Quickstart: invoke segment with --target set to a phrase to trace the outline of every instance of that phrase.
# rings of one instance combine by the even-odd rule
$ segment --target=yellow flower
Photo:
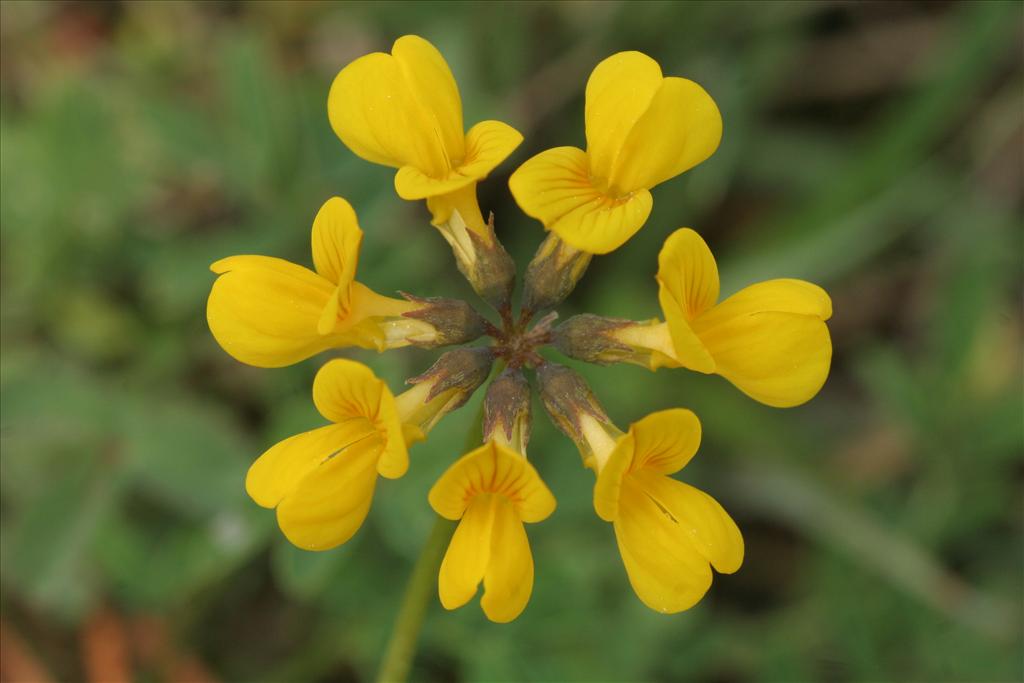
[[[401,198],[409,200],[427,199],[437,226],[447,222],[453,210],[459,210],[463,221],[473,230],[483,231],[485,224],[476,201],[475,186],[522,142],[522,135],[506,124],[498,121],[482,121],[464,133],[461,101],[457,85],[446,61],[433,45],[419,36],[405,35],[394,42],[391,54],[376,52],[359,58],[342,69],[333,82],[328,99],[328,114],[332,128],[346,146],[363,159],[398,169],[394,179],[395,190]]]
[[[623,244],[644,225],[652,208],[651,188],[678,175],[707,159],[718,147],[722,130],[721,116],[712,98],[697,84],[684,78],[664,77],[658,63],[640,52],[620,52],[600,62],[591,74],[586,87],[585,119],[587,151],[574,147],[559,147],[542,152],[526,161],[510,178],[510,188],[521,209],[576,249],[594,254],[609,253]]]
[[[683,468],[698,450],[701,434],[700,422],[690,410],[674,409],[654,413],[633,424],[628,432],[611,441],[607,428],[592,417],[584,417],[584,432],[589,434],[593,455],[589,463],[598,473],[594,491],[594,507],[600,518],[613,524],[618,547],[631,584],[638,597],[649,607],[663,613],[675,613],[692,607],[708,590],[712,581],[711,567],[724,574],[738,571],[743,559],[744,545],[739,529],[718,502],[702,491],[669,476]]]
[[[347,542],[363,523],[370,507],[378,475],[393,479],[403,476],[408,468],[407,444],[403,434],[403,422],[394,397],[383,382],[366,366],[350,360],[336,359],[323,366],[314,379],[313,398],[317,411],[332,424],[288,438],[263,453],[249,469],[246,481],[247,492],[256,503],[267,508],[276,508],[278,524],[285,535],[295,545],[310,550],[326,550]]]
[[[616,341],[651,351],[645,362],[650,367],[684,367],[704,373],[718,373],[755,400],[776,407],[791,407],[807,401],[818,392],[827,377],[833,352],[826,322],[831,316],[831,301],[825,290],[803,280],[777,279],[751,285],[719,303],[719,277],[716,263],[705,241],[692,229],[682,228],[668,237],[659,256],[659,299],[666,322],[649,325],[630,325],[612,335]]]
[[[481,581],[485,584],[480,606],[491,621],[502,623],[515,619],[525,607],[532,591],[534,572],[532,556],[523,524],[542,521],[555,510],[555,499],[526,458],[508,447],[493,440],[462,457],[448,469],[430,491],[429,501],[434,510],[444,518],[460,521],[443,560],[439,576],[439,595],[444,608],[451,610],[460,607],[472,599]]]
[[[215,339],[232,356],[242,362],[261,367],[281,367],[297,362],[330,348],[353,346],[382,350],[419,342],[430,343],[438,334],[428,323],[403,316],[420,308],[417,303],[382,296],[354,280],[362,235],[354,210],[343,198],[333,197],[324,204],[316,215],[312,230],[312,249],[315,272],[279,258],[252,255],[232,256],[215,262],[210,269],[219,275],[212,288],[207,305],[207,320]]]

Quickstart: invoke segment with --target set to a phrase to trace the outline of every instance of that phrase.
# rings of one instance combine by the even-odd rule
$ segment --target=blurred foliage
[[[522,617],[508,626],[489,625],[475,604],[452,614],[432,604],[412,673],[423,681],[773,681],[1022,681],[1022,327],[1020,311],[1024,117],[1020,3],[517,3],[241,4],[8,2],[0,6],[0,184],[2,571],[4,667],[27,655],[60,680],[103,679],[101,650],[126,642],[139,680],[361,681],[373,675],[407,575],[433,521],[425,491],[460,449],[479,399],[448,419],[414,453],[408,477],[381,485],[367,525],[348,546],[318,555],[291,548],[242,488],[247,464],[277,439],[319,425],[308,391],[319,360],[272,372],[243,367],[218,349],[205,327],[210,262],[234,253],[266,253],[307,264],[311,218],[325,197],[339,193],[354,203],[366,233],[359,277],[379,291],[470,297],[421,205],[403,202],[392,191],[391,171],[355,159],[330,132],[324,105],[331,79],[343,64],[410,31],[428,37],[445,53],[460,84],[468,122],[497,117],[523,130],[527,141],[480,190],[511,253],[524,264],[541,238],[541,228],[518,212],[506,189],[507,173],[531,154],[557,144],[583,144],[582,95],[586,76],[600,57],[634,48],[706,86],[722,108],[726,131],[719,153],[692,173],[657,188],[654,215],[636,240],[596,262],[561,314],[583,311],[637,318],[657,314],[653,275],[660,241],[681,224],[698,228],[721,259],[724,292],[765,277],[802,277],[821,283],[834,295],[834,370],[823,392],[807,406],[781,412],[752,403],[719,378],[630,367],[582,368],[620,426],[662,407],[691,406],[705,423],[704,445],[685,476],[733,510],[748,542],[747,563],[737,575],[720,577],[699,607],[671,618],[649,612],[630,591],[609,529],[590,510],[591,476],[539,411],[530,453],[560,502],[555,518],[529,529],[538,571],[533,600]],[[436,355],[413,351],[354,354],[397,387]]]

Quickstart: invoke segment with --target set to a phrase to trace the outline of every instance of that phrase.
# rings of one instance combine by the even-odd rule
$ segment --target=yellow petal
[[[239,361],[261,367],[282,367],[302,360],[331,347],[343,345],[340,335],[321,335],[318,331],[319,318],[336,290],[333,284],[310,270],[280,259],[260,256],[236,256],[220,260],[210,268],[221,276],[213,284],[207,305],[207,320],[212,333],[223,349]]]
[[[593,493],[593,502],[595,511],[603,521],[614,522],[618,515],[623,481],[632,464],[635,451],[635,434],[631,431],[619,438],[612,452],[598,474]]]
[[[404,475],[408,471],[409,462],[406,438],[406,431],[401,421],[393,395],[385,386],[377,414],[377,427],[384,426],[386,433],[386,439],[385,446],[378,463],[378,473],[385,478],[396,479]]]
[[[426,201],[428,209],[432,215],[431,224],[441,229],[442,234],[455,251],[460,262],[473,262],[476,248],[465,229],[467,228],[489,242],[492,234],[484,219],[477,198],[475,180],[453,192],[429,197]],[[461,222],[452,220],[453,211],[458,211]]]
[[[715,305],[718,299],[720,286],[717,265],[713,256],[705,241],[691,228],[680,228],[667,238],[659,254],[659,265],[657,279],[669,292],[678,303],[688,321]]]
[[[342,341],[336,347],[356,347],[375,350],[380,353],[388,348],[383,330],[376,319],[364,319],[350,326],[345,325],[343,330],[335,333]]]
[[[663,474],[670,474],[681,470],[692,458],[698,450],[701,439],[701,425],[695,414],[690,410],[678,408],[654,412],[631,425],[630,432],[635,435],[635,450],[630,471],[634,472],[642,470]]]
[[[744,545],[742,536],[734,521],[714,498],[694,487],[671,478],[645,470],[634,475],[643,490],[674,519],[679,529],[689,537],[695,548],[721,573],[732,573],[739,569],[744,556]]]
[[[698,336],[694,333],[684,311],[678,302],[665,286],[659,283],[659,303],[668,326],[674,353],[670,358],[662,354],[655,357],[656,367],[683,367],[707,374],[715,371],[715,361]]]
[[[317,324],[317,332],[322,335],[330,334],[338,325],[342,311],[342,306],[340,301],[342,288],[336,287],[320,315]]]
[[[407,81],[416,97],[430,113],[450,160],[464,157],[462,105],[457,85],[446,61],[436,47],[421,37],[414,35],[406,35],[397,39],[393,45],[391,53],[400,65]]]
[[[349,420],[340,424],[332,424],[293,436],[278,443],[262,454],[249,468],[246,479],[246,491],[256,503],[264,507],[273,508],[293,489],[304,476],[331,457],[360,439],[377,433],[371,421],[365,420]]]
[[[688,228],[681,228],[672,234],[665,242],[659,254],[659,267],[657,278],[659,285],[659,301],[666,319],[675,349],[675,359],[679,365],[704,373],[714,372],[715,367],[714,361],[702,342],[694,333],[690,322],[698,315],[714,306],[719,296],[719,277],[716,263],[706,243],[696,232]]]
[[[426,435],[421,427],[414,424],[403,424],[403,436],[407,447],[411,446],[416,443],[421,442],[426,440]]]
[[[526,522],[538,522],[546,518],[554,511],[556,504],[555,499],[531,464],[521,455],[506,447],[491,441],[463,456],[451,466],[434,485],[429,494],[429,501],[433,509],[443,517],[454,520],[462,517],[471,499],[480,493],[497,493],[511,501],[519,518]]]
[[[700,322],[695,322],[695,329],[702,330],[712,327],[738,315],[751,314],[759,312],[776,312],[810,316],[825,322],[832,317],[832,304],[829,295],[819,286],[803,280],[781,278],[765,281],[744,288],[701,316]]]
[[[314,219],[311,238],[313,260],[316,272],[339,287],[341,291],[340,305],[343,310],[348,306],[348,290],[355,277],[363,233],[359,226],[355,212],[349,203],[341,197],[332,197],[324,203]]]
[[[631,584],[638,597],[649,607],[662,613],[675,613],[692,607],[708,591],[712,578],[711,567],[686,533],[630,476],[623,484],[619,513],[614,523],[616,539]]]
[[[594,507],[599,517],[610,522],[617,519],[624,478],[640,470],[660,474],[671,474],[683,468],[696,453],[701,439],[701,425],[695,414],[687,409],[670,409],[653,413],[632,424],[627,434],[618,440],[614,450],[599,472],[594,491]]]
[[[403,200],[415,200],[434,197],[449,194],[476,182],[475,178],[463,176],[457,173],[451,173],[439,178],[430,175],[419,168],[411,165],[406,165],[399,169],[394,178],[394,185],[396,192]]]
[[[832,350],[829,332],[824,321],[831,315],[831,303],[826,293],[815,285],[797,280],[773,280],[757,284],[740,291],[694,321],[693,329],[714,358],[717,372],[754,399],[774,407],[788,407],[801,404],[814,396],[822,386],[829,372]]]
[[[482,581],[490,558],[491,546],[490,542],[496,504],[496,496],[478,495],[471,500],[449,544],[439,572],[439,596],[442,604],[446,609],[453,610],[465,604],[475,595],[478,585]]]
[[[605,254],[619,247],[641,228],[649,215],[652,205],[651,193],[642,190],[619,199],[613,199],[592,184],[587,156],[582,150],[572,147],[559,147],[541,153],[528,160],[515,171],[509,181],[510,189],[521,209],[528,215],[541,221],[547,229],[553,231],[565,242],[579,250],[594,254]]]
[[[373,53],[353,61],[338,74],[331,87],[328,99],[328,114],[333,129],[346,146],[359,156],[369,161],[393,167],[412,166],[432,177],[444,178],[451,168],[440,129],[433,114],[418,97],[410,84],[400,63],[393,56],[382,53]]]
[[[498,121],[484,121],[477,124],[465,135],[465,156],[461,163],[445,177],[433,177],[412,166],[403,166],[396,174],[394,181],[396,193],[405,200],[429,199],[448,195],[475,183],[484,178],[522,142],[522,135],[510,126]],[[447,221],[447,215],[435,216],[435,224]]]
[[[507,124],[494,120],[486,120],[476,124],[466,133],[465,144],[466,151],[464,161],[455,169],[460,175],[478,180],[483,179],[515,150],[523,140],[522,134]]]
[[[325,418],[337,423],[359,418],[365,418],[373,423],[384,442],[377,467],[380,474],[388,478],[399,478],[408,470],[408,455],[402,425],[393,396],[383,381],[376,377],[370,368],[360,363],[346,359],[333,359],[318,371],[313,383],[313,400],[318,410]]]
[[[491,533],[490,552],[484,575],[484,593],[481,599],[481,606],[487,617],[493,622],[506,623],[516,618],[524,610],[532,592],[534,577],[534,565],[525,529],[512,504],[505,498],[496,495],[494,518]]]
[[[344,543],[352,537],[364,521],[371,504],[377,478],[376,464],[384,444],[377,435],[371,435],[355,443],[306,474],[277,507],[277,519],[282,532],[295,545],[310,550],[326,550]]]
[[[614,54],[597,65],[591,74],[586,87],[585,122],[586,127],[587,151],[595,177],[606,182],[610,178],[614,162],[631,129],[648,107],[663,81],[662,72],[656,61],[639,52],[631,51]]]
[[[333,359],[324,365],[316,374],[313,386],[313,399],[318,411],[326,418],[334,422],[339,423],[357,417],[374,419],[385,387],[383,382],[376,377],[370,368],[358,362],[346,359]]]
[[[718,108],[708,93],[696,83],[686,79],[670,77],[664,79],[646,110],[629,132],[616,159],[609,180],[609,186],[619,192],[628,192],[652,187],[678,175],[702,162],[713,154],[720,142],[722,133],[722,121]]]
[[[344,320],[340,321],[343,327],[374,317],[384,318],[401,316],[417,308],[417,304],[404,299],[397,299],[381,295],[356,280],[351,284],[349,309]]]

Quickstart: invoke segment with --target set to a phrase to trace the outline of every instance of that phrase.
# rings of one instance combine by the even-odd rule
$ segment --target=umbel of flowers
[[[526,528],[553,515],[557,502],[527,456],[532,417],[530,375],[547,415],[579,451],[584,467],[594,472],[593,507],[599,520],[611,524],[628,580],[640,600],[654,610],[671,614],[690,608],[708,591],[714,572],[733,573],[743,564],[743,538],[733,519],[711,495],[677,478],[701,445],[701,421],[684,407],[634,417],[623,432],[579,374],[540,355],[546,345],[578,360],[599,364],[630,363],[649,369],[680,368],[720,375],[757,402],[779,407],[797,406],[815,396],[830,372],[830,298],[820,287],[800,280],[778,279],[749,285],[720,302],[717,264],[703,238],[687,227],[668,234],[656,265],[662,319],[634,321],[584,313],[555,326],[557,308],[583,276],[593,256],[611,253],[645,225],[653,205],[651,190],[711,157],[722,136],[722,120],[713,99],[696,82],[663,74],[655,60],[638,52],[617,53],[596,65],[585,87],[585,149],[569,146],[542,151],[512,173],[509,187],[521,209],[549,232],[526,269],[519,311],[513,308],[516,268],[477,202],[476,186],[523,141],[518,131],[500,121],[482,121],[465,130],[458,87],[446,62],[433,45],[418,36],[403,36],[385,53],[366,54],[340,70],[329,92],[328,115],[333,131],[352,152],[370,162],[393,167],[395,192],[405,200],[425,200],[431,224],[451,246],[456,264],[493,314],[458,299],[382,295],[356,277],[362,232],[354,209],[341,196],[328,199],[312,219],[312,269],[274,257],[247,255],[217,260],[206,315],[215,340],[235,359],[259,367],[282,367],[340,348],[452,347],[397,395],[365,365],[338,357],[322,365],[312,386],[313,403],[325,422],[268,448],[250,467],[245,486],[255,503],[275,510],[280,529],[293,544],[309,550],[329,550],[351,539],[367,516],[379,478],[396,479],[416,464],[408,449],[484,385],[482,445],[464,454],[452,453],[451,465],[423,498],[439,516],[458,522],[440,568],[437,591],[446,609],[462,607],[483,587],[480,605],[490,620],[507,623],[523,611],[533,590],[534,564]]]

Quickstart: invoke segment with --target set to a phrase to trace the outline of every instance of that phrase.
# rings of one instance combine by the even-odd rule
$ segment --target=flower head
[[[457,609],[473,598],[480,583],[485,585],[480,605],[489,619],[498,622],[512,621],[525,607],[532,591],[534,575],[533,560],[523,523],[541,522],[555,510],[555,499],[524,455],[492,440],[454,462],[429,492],[429,503],[440,516],[460,521],[440,567],[439,594],[445,609]]]
[[[560,147],[544,151],[523,163],[510,178],[510,188],[521,209],[578,250],[600,255],[617,249],[644,225],[654,204],[649,189],[686,171],[708,158],[718,147],[723,126],[717,106],[705,90],[691,80],[664,76],[657,62],[640,52],[620,52],[604,60],[593,70],[587,84],[585,114],[587,149]]]
[[[721,118],[709,94],[689,80],[664,76],[655,61],[635,51],[616,54],[596,66],[586,87],[586,151],[568,146],[542,152],[516,170],[509,184],[520,206],[550,231],[527,267],[520,307],[512,306],[517,268],[477,204],[476,185],[521,142],[521,135],[503,123],[485,120],[464,133],[459,92],[446,62],[430,43],[414,35],[396,40],[390,53],[367,54],[340,70],[327,100],[331,125],[344,143],[363,159],[397,168],[394,188],[404,199],[425,199],[434,224],[451,246],[458,268],[501,320],[493,323],[464,301],[405,295],[405,301],[382,296],[355,280],[361,233],[352,207],[340,197],[325,202],[313,223],[313,270],[268,256],[238,256],[218,261],[207,310],[213,336],[234,357],[257,366],[284,366],[333,347],[360,346],[382,350],[413,344],[428,348],[489,337],[490,343],[449,350],[397,397],[366,367],[349,360],[328,361],[314,379],[314,403],[330,424],[286,439],[261,455],[251,467],[245,487],[257,504],[276,509],[280,529],[295,545],[319,551],[345,543],[367,516],[378,478],[400,478],[409,467],[408,448],[488,382],[482,413],[482,445],[454,461],[427,494],[429,504],[442,518],[458,522],[439,569],[438,592],[443,606],[453,610],[471,601],[483,583],[480,605],[490,621],[508,622],[523,612],[533,590],[534,562],[525,526],[551,516],[557,502],[526,455],[532,426],[530,371],[548,416],[574,443],[586,467],[596,474],[592,503],[599,518],[611,524],[629,580],[642,602],[661,612],[685,611],[699,601],[712,584],[712,571],[735,572],[743,561],[743,540],[733,520],[712,497],[672,477],[695,455],[702,434],[696,415],[682,408],[649,414],[623,432],[613,422],[581,375],[546,359],[542,351],[549,344],[582,361],[680,367],[721,374],[755,399],[773,405],[794,405],[813,396],[829,372],[831,303],[822,289],[800,280],[765,281],[720,302],[717,266],[703,239],[685,228],[667,239],[658,263],[659,298],[665,319],[636,322],[582,314],[554,328],[558,306],[581,280],[593,256],[615,250],[644,224],[652,207],[651,189],[712,155],[721,138]]]

